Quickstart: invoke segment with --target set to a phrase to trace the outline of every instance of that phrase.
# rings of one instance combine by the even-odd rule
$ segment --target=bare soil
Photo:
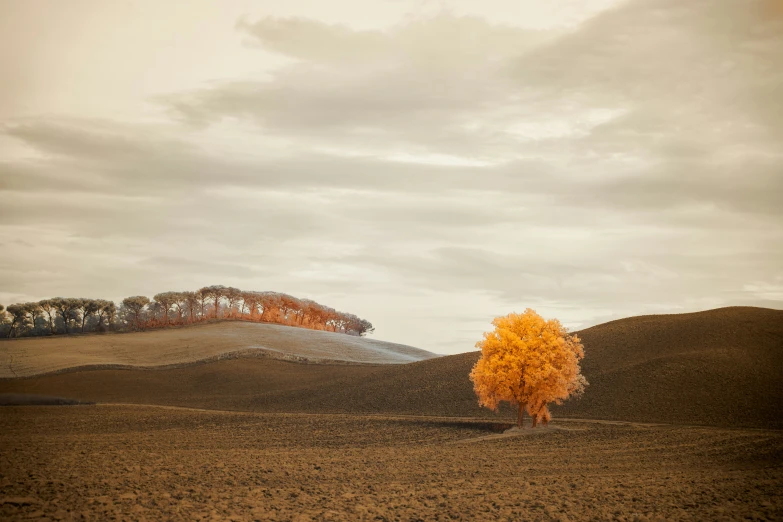
[[[44,519],[59,520],[533,520],[779,520],[783,515],[783,433],[778,431],[693,428],[662,425],[558,421],[548,430],[526,431],[530,436],[492,437],[509,426],[472,419],[339,415],[259,414],[136,406],[101,405],[97,406],[7,407],[0,417],[0,518],[6,520]]]
[[[616,321],[580,332],[588,354],[583,368],[591,384],[583,398],[554,409],[555,421],[547,428],[510,430],[513,413],[503,409],[498,415],[478,407],[467,374],[479,355],[475,352],[399,365],[306,364],[271,358],[238,358],[158,370],[104,369],[0,380],[0,394],[27,402],[31,394],[53,396],[58,402],[95,401],[99,405],[7,406],[0,408],[0,520],[159,520],[783,520],[783,334],[783,312],[752,308],[733,308],[679,316],[653,316]]]

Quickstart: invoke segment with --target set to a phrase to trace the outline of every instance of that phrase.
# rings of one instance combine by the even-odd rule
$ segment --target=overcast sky
[[[783,1],[716,0],[561,0],[457,0],[117,1],[0,0],[0,304],[64,295],[115,299],[218,284],[304,296],[371,320],[377,337],[448,354],[471,350],[494,316],[530,307],[575,329],[628,315],[691,311],[738,304],[783,308]]]

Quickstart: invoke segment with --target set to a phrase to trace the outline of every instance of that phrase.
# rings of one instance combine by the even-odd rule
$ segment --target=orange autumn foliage
[[[507,401],[518,408],[517,424],[521,427],[525,410],[533,417],[533,428],[540,422],[546,423],[552,418],[548,408],[549,403],[561,404],[567,398],[581,395],[588,382],[581,373],[579,362],[584,358],[584,349],[578,337],[570,334],[557,320],[546,320],[529,308],[522,314],[513,313],[493,320],[494,331],[485,333],[483,340],[476,345],[483,353],[469,375],[481,405],[495,411],[500,402]]]

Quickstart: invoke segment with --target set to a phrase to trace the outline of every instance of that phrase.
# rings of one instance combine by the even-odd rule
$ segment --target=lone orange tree
[[[547,423],[552,418],[548,408],[549,403],[561,404],[568,397],[581,395],[588,382],[580,372],[579,362],[584,358],[584,350],[578,336],[569,334],[558,320],[546,320],[529,308],[522,314],[513,313],[493,320],[494,331],[485,333],[483,340],[476,345],[483,353],[469,375],[481,405],[496,412],[500,402],[507,401],[518,408],[517,426],[522,427],[525,409],[532,416],[534,428],[540,422]]]

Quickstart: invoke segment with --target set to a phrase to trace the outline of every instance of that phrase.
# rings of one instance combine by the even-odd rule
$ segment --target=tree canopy
[[[570,335],[560,322],[554,319],[546,320],[530,308],[522,314],[513,313],[493,320],[494,330],[486,333],[476,345],[483,353],[469,375],[481,405],[495,411],[501,402],[508,402],[517,407],[517,425],[522,427],[525,410],[533,418],[533,428],[540,422],[547,423],[551,418],[548,403],[560,404],[569,397],[582,395],[587,382],[581,373],[579,362],[584,358],[584,350],[577,335]]]
[[[112,300],[56,297],[35,302],[10,304],[5,310],[0,304],[0,335],[7,337],[66,334],[76,331],[82,332],[129,331],[189,324],[212,320],[237,320],[273,323],[354,335],[364,335],[375,330],[370,322],[349,313],[342,312],[308,299],[301,299],[287,294],[267,291],[247,291],[220,285],[212,285],[193,291],[169,291],[156,294],[152,300],[145,296],[135,296],[124,298],[118,308]]]

